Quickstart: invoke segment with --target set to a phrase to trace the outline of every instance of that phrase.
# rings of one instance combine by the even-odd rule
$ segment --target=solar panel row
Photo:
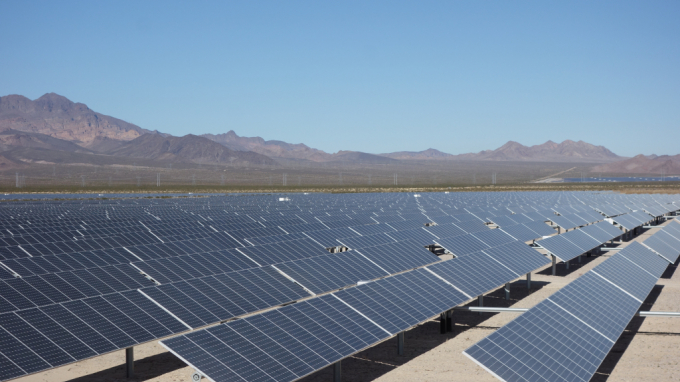
[[[497,331],[466,350],[464,354],[503,381],[589,381],[649,293],[667,266],[659,256],[641,244],[631,243],[625,249],[608,259]]]

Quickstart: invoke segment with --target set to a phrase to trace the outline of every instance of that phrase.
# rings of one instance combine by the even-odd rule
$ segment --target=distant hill
[[[238,136],[232,129],[228,132],[223,134],[203,134],[201,136],[221,144],[233,150],[244,151],[251,151],[271,157],[280,158],[309,160],[316,162],[320,162],[332,160],[331,155],[321,150],[311,148],[303,144],[292,144],[281,141],[273,140],[265,140],[260,137],[244,137]]]
[[[244,165],[275,165],[275,161],[268,157],[257,153],[232,150],[208,139],[190,134],[182,137],[164,136],[157,134],[146,134],[107,152],[109,155],[149,159],[160,161],[174,161],[201,164]]]
[[[292,144],[276,140],[265,140],[260,137],[246,137],[238,136],[232,129],[229,132],[217,135],[211,134],[200,135],[233,150],[245,151],[247,150],[251,151],[274,158],[279,158],[305,160],[316,162],[341,162],[352,163],[377,164],[398,163],[394,159],[372,154],[354,151],[340,151],[334,154],[330,154],[318,149],[311,148],[304,144]]]
[[[419,152],[398,152],[379,155],[402,160],[463,160],[496,161],[563,162],[609,162],[624,159],[602,146],[597,146],[581,141],[575,142],[568,139],[559,144],[549,141],[541,145],[525,146],[517,142],[511,141],[494,150],[485,150],[480,152],[455,155],[448,154],[434,149],[430,149]]]
[[[103,138],[119,141],[128,141],[136,138],[144,134],[153,132],[118,119],[95,112],[82,103],[74,103],[65,97],[52,93],[48,93],[33,101],[21,95],[11,95],[0,97],[0,130],[6,130],[10,129],[24,132],[41,134],[75,143],[86,148]]]
[[[654,155],[648,156],[639,155],[625,160],[596,166],[590,170],[593,172],[600,172],[626,174],[638,174],[661,175],[662,171],[666,175],[680,175],[680,155],[671,156],[665,155],[660,156]]]
[[[417,152],[407,151],[403,151],[383,154],[379,154],[379,155],[390,158],[400,160],[441,160],[450,159],[456,156],[448,154],[432,148],[426,150]]]
[[[338,153],[332,154],[330,161],[337,162],[357,163],[372,164],[395,164],[399,162],[398,160],[378,155],[360,152],[352,151],[339,151]]]
[[[48,135],[37,133],[31,133],[10,129],[0,131],[0,151],[5,151],[10,150],[16,147],[21,147],[38,148],[63,151],[85,153],[92,153],[92,151],[82,147],[70,141],[59,139]]]

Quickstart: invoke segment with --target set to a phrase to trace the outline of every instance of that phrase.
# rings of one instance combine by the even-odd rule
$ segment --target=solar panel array
[[[490,219],[516,223],[537,232],[556,232],[545,223],[547,214],[593,214],[594,206],[614,199],[619,205],[661,210],[675,208],[675,200],[659,195],[650,196],[552,192],[527,194],[511,193],[430,194],[416,199],[409,194],[290,195],[291,202],[281,202],[273,195],[213,196],[198,198],[29,201],[2,204],[0,213],[0,380],[10,379],[276,307],[304,299],[316,310],[316,299],[344,311],[334,319],[340,325],[359,325],[370,330],[372,336],[340,339],[349,346],[339,356],[385,338],[358,316],[394,334],[431,316],[543,266],[547,260],[507,231],[489,228]],[[457,245],[471,239],[483,245],[445,262],[424,248],[439,242]],[[300,318],[297,309],[312,318],[313,312],[299,303],[273,310]],[[405,313],[399,320],[386,319],[381,308],[398,304]],[[297,364],[285,376],[298,377],[310,369]],[[318,359],[304,359],[303,363],[313,368],[320,364]],[[329,297],[312,298],[317,294],[340,290]],[[345,247],[349,251],[332,253],[327,249]],[[322,355],[325,364],[336,356]],[[275,340],[291,337],[290,331]],[[367,284],[356,286],[359,281],[373,281]]]
[[[464,354],[503,381],[589,381],[637,311],[669,263],[645,245],[650,239],[671,231],[677,234],[680,224],[673,222],[641,244],[634,242],[514,320],[466,350]],[[676,257],[680,252],[680,241],[675,248]]]
[[[606,222],[600,222],[593,225],[586,226],[581,229],[573,230],[560,235],[547,238],[536,242],[541,247],[545,249],[551,254],[563,261],[568,261],[575,258],[600,246],[606,242],[620,236],[623,232]]]
[[[160,342],[168,349],[187,363],[215,381],[246,380],[260,379],[286,381],[295,380],[376,344],[451,308],[547,264],[547,259],[524,244],[514,241],[502,249],[484,251],[469,256],[442,262],[287,306],[279,309]]]

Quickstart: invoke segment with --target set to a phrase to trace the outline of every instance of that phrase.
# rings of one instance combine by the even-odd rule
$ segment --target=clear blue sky
[[[465,1],[387,1],[383,2],[321,1],[162,2],[138,1],[34,1],[0,0],[0,95],[21,94],[33,99],[53,91],[96,110],[147,128],[179,135],[190,133],[222,133],[232,129],[240,135],[299,142],[331,152],[343,149],[377,153],[434,148],[454,154],[496,148],[511,139],[527,145],[570,139],[604,145],[620,155],[680,153],[680,1]]]

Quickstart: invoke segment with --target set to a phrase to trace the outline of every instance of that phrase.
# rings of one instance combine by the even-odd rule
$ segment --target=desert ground
[[[454,312],[454,332],[440,335],[438,316],[406,332],[404,356],[397,356],[397,341],[394,337],[342,361],[342,379],[347,382],[370,381],[388,382],[397,381],[495,381],[496,379],[462,354],[465,349],[515,318],[519,313],[490,313]],[[680,318],[634,317],[592,379],[597,382],[644,381],[680,381]],[[613,252],[604,252],[597,256],[582,258],[582,264],[573,259],[568,271],[563,264],[557,264],[557,276],[552,276],[548,266],[532,274],[531,290],[527,288],[525,279],[512,282],[510,300],[506,302],[503,287],[485,295],[484,306],[530,308],[608,258]],[[124,364],[126,352],[118,351],[109,354],[18,379],[17,382],[50,382],[65,381],[82,382],[127,381]],[[192,370],[154,341],[134,348],[135,354],[135,377],[130,381],[191,381]],[[668,268],[644,303],[642,310],[680,312],[680,273],[676,273],[677,263]],[[332,365],[304,378],[304,382],[333,381],[333,369]],[[659,229],[652,228],[635,237],[631,241],[643,241]],[[625,241],[617,245],[624,248],[630,241]],[[476,304],[476,300],[468,303]]]

